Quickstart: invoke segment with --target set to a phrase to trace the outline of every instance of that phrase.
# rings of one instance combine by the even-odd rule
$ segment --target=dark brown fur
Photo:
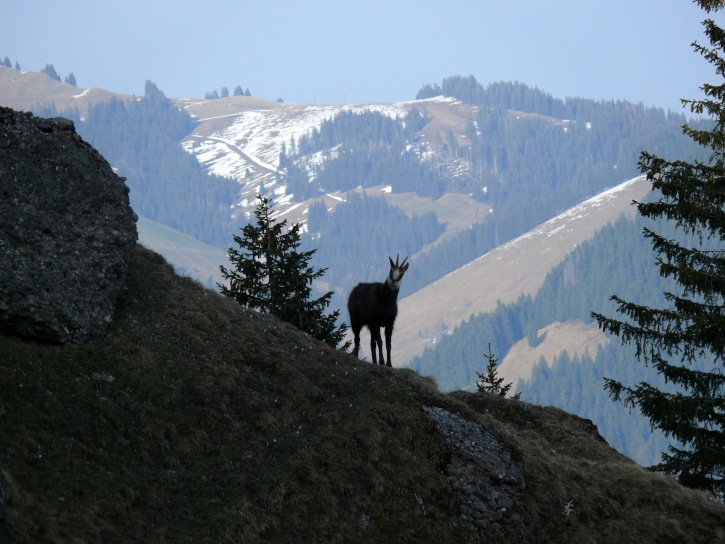
[[[378,355],[380,365],[392,366],[391,357],[391,342],[394,323],[397,316],[397,300],[400,282],[409,265],[404,258],[403,264],[398,264],[398,257],[394,263],[390,257],[390,272],[385,282],[365,283],[360,283],[351,291],[348,301],[351,328],[354,335],[354,345],[353,354],[357,357],[359,353],[360,339],[360,332],[363,326],[367,326],[371,335],[371,348],[373,364],[378,364]],[[383,356],[382,341],[380,330],[382,326],[385,330],[387,359]]]

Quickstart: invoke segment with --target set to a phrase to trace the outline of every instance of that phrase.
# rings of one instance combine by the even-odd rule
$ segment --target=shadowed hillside
[[[409,370],[374,367],[324,345],[276,319],[245,310],[191,280],[178,277],[160,256],[138,246],[131,260],[127,291],[120,301],[109,331],[101,340],[80,346],[44,345],[0,335],[0,540],[4,542],[474,542],[715,542],[725,540],[725,509],[701,493],[683,488],[673,480],[647,472],[607,446],[589,422],[563,412],[493,396],[463,393],[441,394],[430,381]],[[509,452],[522,471],[526,486],[506,522],[471,531],[459,523],[466,506],[448,477],[453,455],[423,408],[438,406],[483,425]]]

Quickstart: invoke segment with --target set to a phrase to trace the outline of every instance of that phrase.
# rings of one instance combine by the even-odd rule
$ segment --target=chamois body
[[[353,354],[357,357],[359,353],[360,339],[360,332],[363,326],[367,326],[371,336],[371,349],[373,364],[377,364],[391,366],[391,344],[393,328],[397,315],[397,299],[401,280],[409,265],[404,260],[402,264],[398,264],[399,256],[394,264],[390,257],[390,272],[385,282],[365,283],[360,283],[351,291],[348,301],[348,308],[350,316],[350,325],[354,335],[354,345]],[[384,357],[380,327],[385,329],[387,359]]]

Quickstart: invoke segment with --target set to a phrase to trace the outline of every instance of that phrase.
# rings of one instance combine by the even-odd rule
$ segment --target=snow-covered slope
[[[351,105],[300,105],[281,103],[250,97],[231,97],[224,99],[197,101],[179,100],[180,105],[199,121],[198,127],[182,143],[185,150],[194,156],[210,173],[235,179],[240,183],[239,213],[250,213],[255,204],[254,197],[259,192],[273,195],[273,202],[278,213],[284,215],[293,204],[301,202],[287,191],[284,172],[279,170],[279,160],[282,150],[342,112],[378,112],[392,118],[403,118],[413,107],[422,110],[433,122],[433,131],[451,129],[462,134],[466,119],[470,118],[476,108],[451,98],[440,97],[409,102]],[[426,142],[423,138],[422,149],[426,150]],[[303,217],[295,217],[292,221],[300,221]]]

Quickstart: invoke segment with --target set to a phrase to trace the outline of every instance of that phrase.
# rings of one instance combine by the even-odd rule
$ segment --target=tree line
[[[225,98],[230,97],[229,88],[225,86],[222,86],[220,91],[215,90],[211,91],[207,91],[205,94],[205,99],[209,100],[214,99]],[[237,85],[233,91],[233,96],[252,96],[248,87],[246,90],[242,89],[241,85]]]
[[[415,192],[421,196],[440,197],[445,187],[443,179],[412,150],[407,145],[417,139],[416,132],[426,124],[420,112],[413,110],[401,120],[391,118],[378,112],[357,112],[342,111],[333,118],[323,122],[321,126],[283,148],[280,158],[280,168],[286,172],[284,180],[290,192],[300,199],[311,198],[329,192],[379,185],[391,185],[395,192]]]

